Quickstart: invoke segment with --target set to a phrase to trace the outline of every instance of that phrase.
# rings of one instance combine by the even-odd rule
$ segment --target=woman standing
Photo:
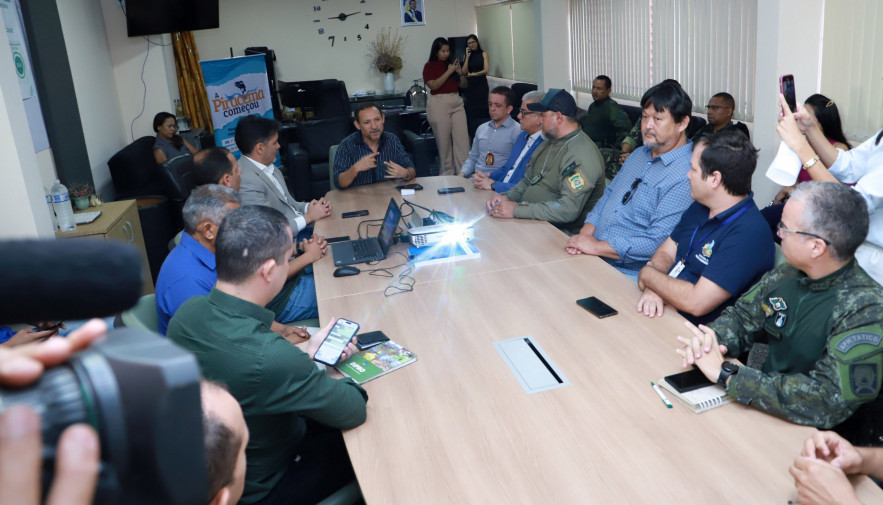
[[[161,164],[169,159],[182,155],[188,154],[192,155],[196,153],[195,147],[193,146],[177,133],[176,117],[169,112],[160,112],[155,117],[153,123],[153,129],[157,133],[156,140],[153,146],[153,151],[156,163]]]
[[[427,101],[427,118],[436,140],[441,164],[440,175],[456,175],[468,157],[469,147],[465,112],[462,99],[458,93],[458,88],[468,86],[467,80],[457,59],[451,61],[450,43],[443,36],[435,39],[432,45],[429,60],[425,65],[423,71],[423,80],[431,91]]]
[[[488,53],[482,50],[476,35],[472,34],[467,37],[465,63],[468,86],[463,92],[463,96],[467,99],[465,104],[467,118],[470,130],[477,127],[480,123],[489,118],[488,107],[489,86],[487,80],[487,75],[489,71],[489,64]]]

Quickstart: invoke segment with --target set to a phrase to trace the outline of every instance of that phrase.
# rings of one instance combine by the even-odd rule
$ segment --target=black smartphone
[[[440,188],[437,190],[439,194],[445,194],[458,193],[465,192],[465,188],[461,187],[450,187],[448,188]]]
[[[589,297],[583,299],[577,300],[577,304],[593,314],[599,318],[604,318],[619,314],[616,310],[595,297]]]
[[[339,318],[334,325],[328,335],[316,351],[313,360],[330,366],[334,366],[339,362],[341,355],[351,340],[357,333],[359,328],[359,324],[342,318]]]
[[[663,379],[679,393],[684,393],[711,385],[713,385],[702,372],[700,369],[694,367],[690,370],[680,373],[667,376]]]
[[[35,330],[40,332],[45,331],[58,329],[63,323],[63,321],[51,322],[53,321],[49,321],[33,325]]]
[[[327,238],[325,243],[331,244],[331,243],[347,241],[350,240],[350,236],[339,236],[337,237]]]
[[[383,342],[389,341],[389,338],[381,331],[374,331],[363,333],[358,335],[357,340],[357,346],[359,350],[365,350]]]
[[[794,78],[792,74],[780,76],[780,89],[785,98],[786,102],[793,113],[797,110],[796,96]]]
[[[346,212],[342,213],[342,218],[349,218],[356,217],[365,216],[369,214],[369,210],[360,210],[356,211]]]
[[[409,184],[396,186],[397,191],[398,190],[407,189],[420,190],[424,190],[423,186],[418,183],[413,183]]]

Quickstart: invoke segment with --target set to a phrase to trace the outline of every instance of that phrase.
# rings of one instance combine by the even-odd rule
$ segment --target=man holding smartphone
[[[261,206],[246,206],[229,212],[219,229],[216,243],[217,285],[209,295],[191,298],[181,306],[169,324],[168,337],[196,355],[205,378],[226,384],[243,409],[250,436],[246,452],[248,461],[245,488],[241,503],[316,503],[355,478],[339,431],[361,425],[366,419],[367,392],[350,380],[335,380],[317,368],[312,358],[334,324],[329,325],[299,348],[271,330],[273,313],[263,307],[279,292],[287,277],[287,263],[293,251],[292,233],[284,216],[276,210]],[[343,359],[355,350],[351,342],[342,354]]]
[[[334,158],[333,184],[342,189],[346,187],[377,183],[396,178],[409,181],[416,177],[416,171],[409,156],[396,135],[384,131],[385,116],[375,103],[363,103],[354,112],[354,125],[358,131],[351,134],[341,141]]]

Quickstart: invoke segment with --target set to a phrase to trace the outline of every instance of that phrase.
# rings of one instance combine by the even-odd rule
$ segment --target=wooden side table
[[[142,295],[154,293],[154,287],[150,270],[138,212],[135,200],[124,200],[113,202],[105,203],[99,207],[91,207],[84,211],[75,211],[75,214],[98,211],[102,212],[98,218],[91,223],[80,225],[74,230],[66,232],[56,231],[56,239],[79,239],[84,238],[95,239],[114,240],[132,245],[139,250],[142,261],[143,282]]]

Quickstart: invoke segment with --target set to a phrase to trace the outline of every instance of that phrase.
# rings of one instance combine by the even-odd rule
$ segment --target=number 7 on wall
[[[334,44],[335,36],[331,35],[333,36],[329,36],[328,39],[331,40],[331,45],[333,48]]]

